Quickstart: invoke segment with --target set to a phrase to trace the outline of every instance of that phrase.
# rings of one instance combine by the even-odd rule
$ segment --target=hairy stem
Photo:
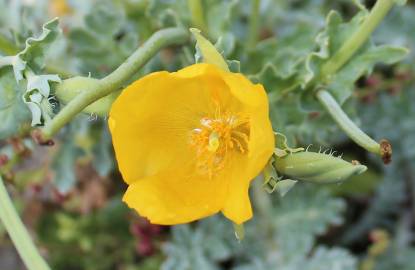
[[[330,77],[338,71],[353,55],[368,39],[372,33],[393,6],[396,0],[378,0],[368,16],[355,32],[352,35],[342,46],[323,66],[321,70],[321,77],[323,81],[330,80]]]
[[[249,18],[248,35],[246,46],[247,50],[251,50],[255,47],[258,37],[259,16],[260,2],[260,0],[254,0],[252,1],[251,2],[251,13]]]
[[[8,194],[2,179],[0,178],[0,218],[4,225],[19,254],[26,266],[30,270],[50,270],[49,266],[41,256],[34,245],[32,241],[28,232],[24,226],[17,213]]]
[[[49,139],[66,124],[90,104],[99,99],[106,96],[111,93],[120,89],[126,81],[132,77],[137,71],[164,47],[172,45],[185,43],[188,39],[189,35],[188,31],[181,28],[168,28],[156,32],[121,65],[117,69],[107,76],[98,81],[95,87],[92,87],[87,91],[82,92],[72,100],[42,129],[41,136],[41,141],[46,141]]]

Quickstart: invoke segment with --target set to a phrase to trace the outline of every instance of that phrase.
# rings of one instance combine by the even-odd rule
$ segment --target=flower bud
[[[315,183],[338,183],[346,180],[351,176],[363,173],[367,168],[366,166],[348,162],[338,157],[322,153],[310,152],[304,152],[292,153],[281,158],[277,158],[274,164],[278,172],[296,180],[308,181]]]
[[[85,91],[92,91],[99,83],[100,85],[100,80],[88,77],[77,76],[65,80],[61,83],[56,86],[55,90],[55,94],[59,101],[65,104],[70,102],[74,98],[78,95]],[[121,93],[118,91],[110,94],[96,101],[84,109],[83,111],[87,113],[95,114],[103,117],[107,115],[111,106],[113,102],[118,96]]]

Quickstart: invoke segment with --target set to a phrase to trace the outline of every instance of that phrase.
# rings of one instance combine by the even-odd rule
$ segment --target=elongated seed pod
[[[360,174],[366,171],[367,167],[363,165],[350,163],[338,157],[322,153],[310,152],[299,152],[290,154],[282,158],[277,158],[274,164],[278,172],[296,180],[308,181],[315,183],[338,183],[347,180],[350,176]]]

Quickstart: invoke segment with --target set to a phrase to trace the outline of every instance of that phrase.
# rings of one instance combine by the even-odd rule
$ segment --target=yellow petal
[[[229,182],[227,198],[222,209],[222,213],[236,224],[240,224],[248,220],[252,217],[252,210],[248,192],[250,183],[254,178],[260,174],[273,152],[274,144],[274,136],[269,121],[265,121],[253,112],[252,117],[249,151],[248,155],[234,154],[232,160],[227,169],[229,173],[227,177]]]
[[[234,73],[227,73],[223,72],[222,76],[229,88],[233,96],[243,104],[238,110],[249,115],[250,121],[250,134],[248,160],[246,161],[249,166],[249,178],[252,179],[260,173],[273,152],[275,144],[274,136],[271,123],[269,119],[269,108],[267,95],[262,85],[258,84],[254,84],[240,74]]]
[[[268,98],[266,92],[261,84],[254,84],[246,78],[246,77],[239,73],[221,72],[221,75],[223,79],[228,86],[233,96],[245,105],[251,107],[253,106],[267,110],[268,110]]]
[[[201,31],[195,28],[191,28],[190,30],[195,37],[197,42],[197,46],[198,46],[201,52],[203,58],[203,62],[206,63],[214,65],[225,71],[229,71],[228,65],[222,56],[217,50],[212,43],[205,38],[201,35]]]
[[[148,218],[152,223],[157,224],[170,225],[190,222],[217,213],[221,208],[225,199],[226,193],[226,182],[220,182],[221,178],[210,179],[206,176],[196,174],[192,165],[186,165],[185,168],[181,168],[145,178],[135,182],[130,186],[124,196],[123,200],[132,208],[133,208],[141,215]]]
[[[252,217],[252,210],[249,200],[248,191],[250,182],[257,176],[258,176],[271,156],[275,145],[273,130],[268,116],[269,112],[267,95],[262,86],[258,84],[254,85],[242,75],[233,73],[224,73],[222,76],[236,99],[244,105],[238,109],[250,117],[250,138],[248,147],[249,151],[247,155],[234,156],[232,164],[228,170],[234,171],[230,180],[229,194],[222,210],[223,214],[237,224],[241,224]]]
[[[231,220],[236,224],[241,224],[248,220],[252,217],[252,210],[248,192],[249,186],[251,180],[248,175],[250,169],[245,166],[249,165],[249,161],[244,157],[240,156],[233,159],[232,163],[228,169],[229,173],[228,184],[228,190],[226,199],[222,208],[222,212],[227,218]]]

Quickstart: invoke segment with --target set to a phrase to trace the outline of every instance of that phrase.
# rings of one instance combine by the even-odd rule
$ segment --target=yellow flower
[[[210,64],[196,64],[172,73],[164,72],[155,72],[138,80],[126,88],[113,104],[110,113],[109,124],[119,168],[124,179],[130,185],[123,199],[130,207],[136,209],[140,215],[147,217],[152,223],[163,224],[176,224],[190,222],[220,212],[238,225],[253,217],[248,192],[250,181],[259,174],[272,154],[274,147],[274,137],[268,115],[268,105],[267,96],[262,85],[252,83],[241,74],[228,72]]]

